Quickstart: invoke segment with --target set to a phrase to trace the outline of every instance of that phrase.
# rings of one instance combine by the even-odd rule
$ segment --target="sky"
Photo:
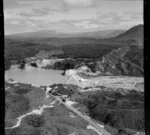
[[[70,33],[81,32],[95,31],[114,30],[124,30],[139,24],[143,24],[143,0],[4,0],[4,21],[5,33],[6,35],[18,33],[30,32],[44,30],[50,30],[60,32]]]

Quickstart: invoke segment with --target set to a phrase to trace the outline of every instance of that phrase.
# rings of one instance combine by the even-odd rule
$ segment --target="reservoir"
[[[56,83],[65,83],[67,80],[67,76],[64,76],[60,74],[64,71],[56,70],[48,70],[40,68],[36,68],[29,66],[25,66],[27,67],[23,70],[22,70],[18,68],[13,68],[9,70],[5,71],[5,80],[12,79],[19,82],[24,83],[32,84],[37,86],[44,85],[50,85]]]

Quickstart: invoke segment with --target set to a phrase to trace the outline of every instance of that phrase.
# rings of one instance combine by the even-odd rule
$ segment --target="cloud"
[[[39,0],[4,0],[4,10],[12,9],[12,10],[16,8],[18,9],[26,7],[29,8],[29,7],[32,8],[36,8],[40,9],[45,8],[49,10],[49,11],[58,12],[66,12],[68,10],[64,4],[64,1],[62,0],[41,0],[43,1]]]
[[[45,29],[56,30],[66,32],[66,31],[70,32],[99,30],[116,29],[125,29],[137,24],[143,22],[142,18],[143,18],[141,7],[139,10],[138,5],[140,8],[140,4],[137,4],[131,2],[131,6],[125,2],[127,4],[122,3],[112,0],[41,0],[43,1],[37,0],[4,0],[4,5],[5,7],[4,11],[4,15],[5,25],[6,31],[19,32],[29,31],[33,31]],[[110,5],[108,5],[109,3],[110,1]],[[141,12],[141,14],[138,13]],[[122,0],[117,0],[120,1]]]
[[[75,27],[79,27],[83,29],[94,29],[99,28],[99,25],[95,23],[93,23],[89,20],[85,20],[87,21],[80,21],[73,23]]]
[[[127,29],[134,26],[138,24],[143,24],[143,14],[136,13],[126,12],[120,12],[122,13],[115,12],[111,12],[109,13],[99,14],[99,23],[101,23],[105,24],[105,28],[112,29]],[[103,21],[102,23],[100,18],[103,18],[104,17],[106,18],[103,20],[104,19],[101,19],[106,22],[104,23]]]
[[[133,12],[135,13],[131,12],[113,12],[101,11],[101,10],[97,12],[97,15],[99,23],[103,23],[113,25],[113,24],[117,26],[118,24],[122,23],[122,24],[126,22],[127,23],[130,25],[131,23],[129,22],[132,22],[133,25],[133,21],[136,25],[137,22],[141,22],[142,24],[143,20],[143,14],[141,13]]]
[[[49,9],[47,8],[39,8],[41,9],[37,8],[33,8],[28,12],[29,11],[24,11],[20,13],[19,12],[20,16],[29,17],[43,16],[49,15],[50,13]]]
[[[92,5],[93,4],[93,0],[64,0],[64,2],[67,6],[72,7],[88,7]]]

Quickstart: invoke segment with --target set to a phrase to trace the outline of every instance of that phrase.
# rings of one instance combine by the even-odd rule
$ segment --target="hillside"
[[[35,55],[41,50],[45,50],[49,51],[54,50],[62,50],[64,53],[65,54],[60,56],[63,58],[69,57],[76,58],[80,58],[80,57],[84,58],[88,57],[89,58],[99,58],[103,56],[105,54],[113,49],[117,48],[121,46],[124,46],[129,45],[125,42],[115,41],[108,40],[104,40],[87,38],[42,38],[34,39],[36,38],[30,39],[13,39],[6,37],[5,40],[5,69],[8,69],[10,66],[10,61],[14,60],[18,60],[29,57],[33,57]]]
[[[4,85],[8,86],[7,87],[6,94],[6,102],[5,107],[6,111],[5,124],[6,129],[5,131],[5,135],[68,135],[74,133],[81,135],[99,135],[92,129],[88,129],[88,125],[91,125],[87,121],[80,117],[76,114],[70,109],[65,106],[66,104],[62,104],[62,101],[60,101],[53,96],[49,95],[49,97],[46,95],[44,90],[40,88],[34,87],[30,85],[22,84],[18,83],[16,87],[14,84],[8,83]],[[104,134],[107,135],[109,134]]]
[[[144,72],[143,67],[143,50],[138,48],[139,47],[123,47],[125,48],[120,48],[112,51],[103,57],[103,60],[97,63],[96,70],[100,71],[104,73],[109,73],[117,75],[117,74],[119,75],[136,76],[143,76]]]
[[[112,135],[134,135],[137,133],[143,135],[144,129],[144,97],[143,93],[135,90],[118,89],[114,91],[113,87],[112,89],[102,86],[90,88],[86,88],[82,89],[76,85],[66,84],[55,84],[45,87],[46,91],[41,87],[36,87],[29,84],[18,83],[12,80],[12,81],[5,82],[5,97],[6,101],[5,108],[6,112],[5,119],[5,134],[8,135],[69,135],[73,134],[84,135],[100,135],[101,132],[104,135],[108,135],[108,133]],[[65,95],[69,99],[63,100]],[[95,88],[98,91],[94,91]]]
[[[79,51],[79,48],[74,48],[72,52],[71,48],[69,51],[69,48],[66,48],[67,50],[64,49],[65,52],[67,52],[68,56],[73,58],[75,59],[64,59],[63,61],[59,61],[55,63],[56,64],[50,66],[46,66],[47,69],[57,69],[62,70],[73,69],[84,64],[85,65],[93,72],[99,72],[104,75],[112,74],[113,75],[117,75],[136,76],[143,76],[144,72],[143,65],[143,49],[141,49],[135,46],[136,47],[124,47],[111,49],[111,48],[107,46],[107,48],[99,48],[95,46],[95,49],[94,47],[89,50],[84,49],[84,51],[82,50]],[[81,58],[83,55],[83,54],[89,59]],[[95,54],[91,53],[93,52],[97,52]],[[77,53],[76,58],[72,56],[75,56],[76,55]],[[90,55],[87,54],[90,53]],[[92,57],[87,57],[90,56]],[[79,58],[80,56],[80,60]]]
[[[135,41],[139,43],[143,40],[143,25],[138,25],[134,27],[125,32],[126,33],[121,34],[115,38],[102,39],[88,38],[54,38],[14,38],[7,36],[5,38],[5,69],[9,69],[11,61],[13,60],[17,60],[17,61],[22,59],[35,56],[40,50],[44,50],[48,51],[57,50],[61,51],[63,53],[57,55],[57,57],[66,58],[75,58],[73,59],[80,58],[101,59],[104,55],[105,61],[106,62],[99,62],[97,63],[97,67],[96,69],[94,64],[94,71],[100,70],[101,72],[101,66],[107,71],[111,73],[119,74],[132,75],[140,76],[143,75],[143,70],[141,70],[143,67],[143,49],[131,47],[127,53],[128,54],[124,55],[123,59],[121,58],[124,51],[124,49],[123,48],[120,54],[120,50],[112,52],[112,50],[124,47],[127,47],[131,45],[131,43],[135,42]],[[112,65],[114,65],[116,69],[112,68],[111,64]],[[137,45],[141,45],[143,44],[139,44]]]
[[[135,26],[131,28],[125,32],[119,35],[114,39],[119,40],[135,40],[138,44],[138,45],[142,46],[143,44],[143,30],[144,26],[141,24],[136,26]]]

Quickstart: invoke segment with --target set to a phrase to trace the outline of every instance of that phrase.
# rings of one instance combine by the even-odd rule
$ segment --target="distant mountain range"
[[[141,46],[143,46],[143,26],[144,25],[140,24],[133,27],[126,31],[127,30],[115,30],[97,31],[92,32],[74,33],[65,33],[59,32],[52,30],[43,30],[35,32],[19,33],[20,34],[8,35],[5,37],[7,38],[17,39],[24,38],[22,39],[27,38],[88,38],[105,39],[111,39],[119,41],[127,41],[125,40],[132,41],[136,41],[137,44]]]
[[[52,30],[40,30],[42,31],[30,32],[15,34],[6,36],[9,37],[14,38],[18,37],[16,38],[106,38],[115,37],[120,34],[126,31],[124,30],[113,30],[99,31],[78,33],[67,33],[59,32]]]

